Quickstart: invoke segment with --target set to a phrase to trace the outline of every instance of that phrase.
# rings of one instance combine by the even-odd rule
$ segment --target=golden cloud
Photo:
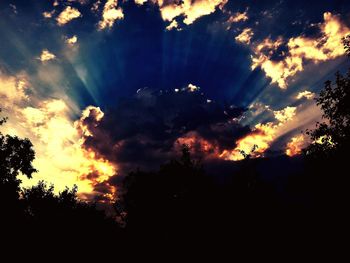
[[[244,159],[244,154],[250,154],[252,158],[262,157],[264,153],[270,146],[272,142],[282,135],[286,133],[295,127],[294,123],[296,115],[296,107],[291,107],[287,106],[287,107],[278,111],[273,111],[275,117],[278,122],[276,123],[271,122],[265,123],[260,123],[256,124],[251,133],[237,141],[237,146],[232,150],[226,150],[222,152],[219,156],[224,159],[229,160],[233,160],[235,161]],[[270,107],[264,106],[268,109]]]
[[[265,150],[269,148],[271,142],[274,140],[276,132],[276,127],[273,123],[269,122],[270,123],[264,124],[260,123],[256,125],[250,134],[243,138],[237,141],[237,146],[234,150],[230,151],[224,150],[220,155],[221,158],[228,160],[233,160],[235,161],[244,159],[244,155],[241,153],[243,152],[246,154],[250,154],[254,157],[261,157],[265,151]],[[258,147],[252,152],[255,146]]]
[[[46,49],[44,49],[41,54],[39,58],[38,59],[42,62],[50,61],[51,60],[55,59],[57,57],[52,53],[50,52]]]
[[[316,95],[315,93],[305,90],[306,91],[302,91],[297,94],[295,98],[299,100],[300,99],[305,98],[309,100],[313,99]]]
[[[78,39],[76,35],[75,35],[71,37],[66,39],[66,41],[65,41],[67,44],[72,46],[77,43]]]
[[[260,44],[259,42],[253,50],[254,54],[252,57],[252,70],[259,66],[265,72],[266,76],[270,77],[272,83],[276,83],[279,87],[283,89],[287,87],[288,79],[297,73],[303,70],[306,61],[311,61],[315,63],[322,61],[330,60],[340,56],[345,53],[342,42],[342,38],[346,35],[350,33],[350,29],[343,24],[338,17],[328,12],[324,13],[324,22],[319,27],[322,36],[313,38],[302,36],[291,38],[287,41],[280,38],[275,41],[269,38],[264,39]],[[272,57],[285,42],[289,52],[282,52],[283,59],[279,61],[274,61]]]
[[[292,119],[296,114],[296,107],[292,107],[288,106],[287,107],[283,109],[278,111],[274,111],[274,115],[277,120],[281,123],[284,123]]]
[[[306,141],[304,135],[302,134],[291,138],[290,142],[287,145],[285,153],[289,156],[294,156],[300,154],[301,154],[302,150],[306,145]]]
[[[102,118],[103,114],[99,108],[90,107],[82,112],[82,116],[78,121],[72,122],[69,116],[69,109],[66,103],[61,99],[43,101],[38,107],[26,107],[21,110],[22,118],[21,126],[28,128],[36,151],[37,150],[37,158],[34,164],[40,172],[34,178],[38,178],[46,180],[53,183],[59,189],[76,184],[81,194],[89,194],[100,195],[93,190],[96,185],[105,181],[110,177],[116,174],[116,168],[113,164],[101,157],[99,157],[90,149],[86,149],[82,146],[84,139],[81,135],[80,128],[85,126],[81,124],[87,116],[87,112],[93,109],[98,112],[96,122]],[[23,185],[33,184],[33,182],[26,180]],[[84,135],[90,136],[88,129],[84,131]]]
[[[234,161],[243,160],[248,153],[253,158],[263,157],[265,152],[276,139],[295,129],[295,123],[301,121],[297,116],[297,108],[288,106],[278,111],[271,111],[268,105],[255,105],[252,107],[263,108],[272,112],[275,114],[276,122],[259,123],[254,126],[250,133],[236,141],[236,147],[233,149],[227,149],[223,150],[216,144],[204,139],[195,132],[190,132],[183,136],[177,139],[176,145],[174,145],[175,148],[184,144],[190,146],[195,152],[206,153],[206,158],[209,159],[221,158],[221,159]],[[294,147],[290,143],[288,154],[292,151],[297,152],[297,146],[303,147],[307,143],[299,138],[292,140]],[[305,111],[301,111],[301,118],[304,119]],[[307,111],[308,114],[311,111]]]
[[[1,107],[11,106],[13,104],[17,104],[23,101],[28,100],[28,96],[26,94],[26,89],[27,85],[25,79],[21,78],[10,77],[5,75],[0,71],[0,89]]]
[[[251,28],[245,28],[239,35],[235,37],[235,40],[238,42],[240,42],[248,45],[248,43],[249,45],[252,37],[253,37],[254,33]]]
[[[184,17],[182,21],[184,24],[189,25],[199,18],[203,16],[208,15],[215,12],[217,8],[222,9],[225,4],[226,4],[228,0],[187,0],[179,1],[175,0],[171,1],[159,0],[151,0],[150,2],[157,4],[159,6],[162,18],[164,21],[168,21],[172,23],[177,18],[181,16]],[[147,2],[146,0],[135,0],[135,3],[141,5]]]
[[[102,20],[98,23],[98,28],[101,30],[107,28],[111,28],[114,24],[116,20],[119,20],[124,18],[123,10],[119,7],[117,7],[118,3],[118,1],[116,0],[109,0],[105,3],[102,16]]]
[[[78,9],[74,8],[70,6],[67,6],[58,16],[56,19],[57,22],[59,26],[62,26],[70,22],[71,20],[76,19],[82,16]]]
[[[246,11],[242,13],[238,12],[230,16],[228,20],[226,21],[231,24],[234,23],[242,22],[248,20],[248,18],[247,11]]]
[[[40,180],[46,181],[55,185],[55,190],[60,191],[64,190],[66,186],[71,187],[75,184],[78,188],[79,195],[83,198],[93,198],[98,195],[103,200],[112,200],[116,191],[115,187],[111,185],[107,182],[109,178],[117,173],[117,168],[115,164],[99,156],[91,149],[86,148],[83,144],[86,138],[92,135],[91,128],[86,125],[84,121],[88,118],[94,125],[98,125],[99,121],[103,118],[103,112],[97,107],[89,106],[81,113],[81,118],[74,122],[71,118],[71,109],[63,99],[50,99],[42,100],[38,102],[29,97],[26,92],[30,87],[23,76],[17,78],[15,77],[7,76],[0,72],[0,97],[3,101],[1,107],[4,111],[4,116],[8,116],[9,120],[5,125],[1,127],[3,133],[29,138],[33,143],[36,154],[36,158],[33,163],[35,168],[39,170],[30,180],[23,176],[20,177],[23,187],[29,187],[35,184]],[[102,183],[110,188],[109,193],[97,191],[96,186]]]
[[[52,18],[55,12],[55,10],[53,10],[50,12],[46,11],[42,13],[43,17],[46,18]]]
[[[173,20],[166,28],[166,30],[170,31],[170,30],[174,29],[178,29],[179,30],[178,26],[179,28],[179,26],[177,21],[175,20]]]
[[[142,5],[148,1],[149,0],[135,0],[135,3],[138,5]]]
[[[93,126],[96,127],[101,119],[103,118],[104,114],[99,107],[91,106],[89,106],[83,110],[81,116],[80,120],[74,123],[75,127],[79,133],[81,138],[83,139],[87,137],[93,136],[93,132],[91,131],[90,122],[88,126],[85,122],[88,118],[92,117],[93,121]]]
[[[200,90],[200,87],[197,86],[190,83],[189,85],[188,83],[187,90],[190,92],[194,92]]]

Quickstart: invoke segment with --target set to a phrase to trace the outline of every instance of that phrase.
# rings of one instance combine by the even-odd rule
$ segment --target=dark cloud
[[[190,92],[187,88],[178,92],[172,91],[155,91],[146,88],[138,92],[133,98],[121,100],[114,109],[106,110],[103,119],[96,126],[96,112],[91,110],[89,116],[82,121],[94,136],[87,136],[84,147],[92,149],[103,157],[117,164],[119,175],[125,175],[136,168],[147,169],[153,169],[178,155],[179,145],[178,139],[184,137],[195,137],[195,140],[204,140],[221,151],[225,149],[234,149],[236,140],[250,132],[250,128],[239,124],[238,119],[243,113],[243,109],[230,106],[226,107],[214,102],[208,102],[206,97],[200,91]],[[200,149],[194,145],[192,150],[199,154]]]

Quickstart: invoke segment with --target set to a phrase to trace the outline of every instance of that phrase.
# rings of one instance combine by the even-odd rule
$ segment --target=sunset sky
[[[177,156],[182,144],[189,144],[194,155],[205,153],[204,162],[215,160],[235,161],[244,158],[240,151],[250,152],[255,144],[258,148],[253,154],[256,158],[278,154],[297,155],[308,142],[308,138],[301,132],[313,127],[321,118],[321,113],[314,100],[326,80],[333,79],[338,70],[344,72],[350,65],[345,56],[341,38],[350,33],[350,1],[307,1],[171,0],[21,0],[15,1],[1,0],[0,5],[0,107],[9,119],[0,132],[30,138],[37,154],[34,165],[39,171],[32,180],[23,179],[24,187],[42,180],[53,183],[58,191],[77,183],[81,198],[107,201],[113,198],[121,178],[135,168],[152,169]]]

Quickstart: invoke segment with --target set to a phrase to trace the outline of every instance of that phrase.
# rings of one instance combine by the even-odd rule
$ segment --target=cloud
[[[251,38],[253,37],[254,33],[251,28],[245,28],[239,35],[235,37],[235,39],[238,43],[239,42],[243,43],[247,45],[250,44]]]
[[[73,36],[69,38],[66,38],[65,42],[69,45],[73,46],[74,45],[77,43],[78,39],[76,35]]]
[[[52,12],[46,11],[42,13],[42,14],[44,18],[52,18],[55,13],[55,10],[50,11]]]
[[[66,0],[69,2],[76,2],[82,5],[85,5],[89,3],[89,0]]]
[[[271,80],[272,83],[277,83],[280,88],[285,89],[287,86],[286,80],[291,76],[293,76],[299,71],[303,70],[302,63],[302,59],[300,58],[286,57],[285,60],[275,61],[271,59],[272,56],[281,46],[282,48],[283,40],[284,39],[280,38],[274,41],[268,38],[266,38],[254,48],[255,55],[251,57],[252,60],[252,64],[251,68],[254,69],[259,66]]]
[[[80,135],[79,125],[86,117],[85,112],[82,113],[81,119],[74,123],[69,117],[69,110],[66,104],[61,100],[47,100],[35,107],[26,107],[20,110],[19,114],[22,118],[21,126],[26,127],[29,131],[30,137],[34,144],[34,148],[37,152],[37,158],[34,163],[40,173],[34,177],[53,182],[58,189],[62,189],[66,185],[71,186],[74,184],[78,185],[79,194],[85,195],[86,194],[97,196],[104,195],[94,189],[96,185],[107,180],[110,177],[116,174],[116,167],[107,160],[98,156],[91,149],[86,149],[81,146],[85,139]],[[26,184],[32,184],[32,182],[26,182]],[[90,174],[94,174],[93,178]]]
[[[203,16],[211,14],[215,12],[217,8],[222,9],[225,4],[226,4],[228,0],[186,0],[182,1],[172,0],[168,1],[160,0],[153,0],[149,1],[158,5],[161,13],[162,18],[164,21],[168,21],[172,23],[176,19],[180,17],[183,18],[182,21],[184,24],[189,25],[191,24],[199,18]],[[142,0],[135,0],[135,3],[141,5],[148,1]]]
[[[98,23],[98,28],[101,30],[108,28],[111,28],[114,24],[116,20],[120,20],[124,18],[123,10],[119,7],[117,7],[118,3],[118,1],[116,0],[108,0],[105,4],[103,10],[102,16],[102,20]]]
[[[230,18],[226,21],[231,24],[234,23],[243,22],[249,19],[248,14],[247,16],[247,11],[246,11],[242,13],[239,12],[235,13],[229,17]]]
[[[76,19],[82,16],[79,10],[70,6],[67,6],[58,16],[56,19],[58,25],[61,26],[62,26],[68,23],[74,19]]]
[[[13,13],[17,15],[18,13],[17,6],[13,4],[9,4],[10,8],[11,8]]]
[[[175,29],[179,30],[179,26],[176,20],[173,20],[166,28],[166,30],[171,31],[169,30]]]
[[[94,12],[98,11],[99,8],[101,4],[101,0],[98,0],[94,2],[91,8],[91,11]]]
[[[148,1],[149,0],[135,0],[135,3],[138,5],[142,5]]]
[[[55,59],[57,57],[52,53],[50,52],[46,49],[44,49],[41,54],[39,58],[38,59],[42,62],[50,61],[51,60]]]
[[[0,89],[1,107],[5,107],[9,105],[9,103],[13,103],[17,104],[23,101],[24,101],[28,100],[28,96],[26,93],[26,86],[27,88],[26,80],[23,78],[17,78],[4,75],[0,70]]]
[[[80,118],[79,121],[75,122],[75,126],[77,129],[81,137],[86,139],[88,137],[93,136],[93,130],[98,124],[101,120],[103,118],[104,114],[99,107],[89,106],[83,110]]]
[[[92,121],[87,119],[84,125],[88,127],[88,131],[92,135],[85,138],[84,147],[92,150],[108,160],[118,165],[118,175],[125,175],[138,167],[142,169],[152,169],[169,160],[176,157],[179,153],[179,149],[184,142],[192,145],[194,154],[201,154],[200,148],[210,151],[210,158],[227,149],[233,149],[236,145],[236,139],[243,137],[250,131],[249,127],[240,125],[237,119],[243,114],[243,109],[232,107],[227,109],[213,102],[209,104],[204,95],[198,92],[192,92],[187,86],[177,92],[167,91],[153,91],[147,88],[140,90],[133,98],[121,101],[115,109],[107,111],[97,127]]]
[[[305,148],[307,144],[306,140],[303,134],[301,134],[297,136],[291,138],[290,142],[287,144],[285,153],[289,156],[294,156],[300,154],[301,154],[303,148]]]
[[[288,106],[287,107],[283,109],[278,111],[274,111],[274,115],[277,120],[281,123],[284,123],[292,119],[296,114],[296,107],[292,107]]]
[[[250,133],[236,141],[237,146],[233,149],[229,150],[224,150],[220,155],[220,157],[226,160],[233,160],[235,161],[244,159],[242,151],[246,154],[251,154],[251,156],[255,158],[264,156],[264,154],[277,139],[295,129],[304,125],[314,119],[315,117],[314,107],[306,111],[302,109],[298,112],[296,107],[289,106],[277,111],[272,111],[277,122],[270,121],[265,123],[259,123],[254,126]],[[260,113],[266,110],[270,112],[270,107],[258,105],[258,108],[261,109]],[[316,117],[320,117],[320,115],[316,113]],[[306,119],[305,115],[310,115]]]
[[[201,88],[197,86],[190,83],[187,87],[188,91],[193,92],[197,91]]]
[[[302,36],[291,38],[287,40],[281,37],[275,40],[268,38],[257,44],[253,49],[254,55],[252,55],[252,70],[259,66],[265,72],[266,76],[270,77],[272,83],[276,83],[279,87],[283,89],[287,88],[288,80],[297,73],[303,70],[305,63],[310,62],[316,63],[333,59],[339,57],[345,53],[342,42],[342,37],[350,33],[350,29],[343,24],[340,20],[339,17],[328,12],[324,13],[324,22],[319,25],[320,37],[310,37]],[[280,58],[277,60],[273,58],[278,57]]]
[[[203,162],[209,163],[219,159],[228,160],[241,160],[243,156],[240,151],[249,153],[255,145],[259,145],[252,157],[263,156],[265,152],[277,138],[295,127],[295,108],[289,107],[273,112],[268,106],[263,107],[276,115],[276,122],[259,123],[251,129],[239,123],[245,110],[231,106],[223,106],[214,102],[208,103],[206,97],[199,90],[198,86],[190,84],[175,91],[156,91],[145,88],[138,91],[134,97],[119,102],[115,108],[104,111],[97,107],[90,106],[83,110],[78,120],[73,121],[70,115],[70,106],[62,99],[46,99],[33,103],[26,95],[27,85],[22,84],[16,89],[18,78],[2,77],[3,83],[8,82],[7,88],[0,92],[2,97],[11,85],[13,92],[17,92],[22,99],[17,102],[13,98],[7,108],[14,112],[8,129],[21,136],[31,138],[38,156],[34,164],[39,171],[32,181],[24,180],[23,186],[29,186],[41,179],[54,183],[59,191],[66,186],[78,185],[80,198],[105,202],[111,202],[118,190],[119,178],[138,168],[149,170],[158,168],[160,164],[177,157],[183,144],[189,144],[194,157],[204,157]]]
[[[232,150],[225,150],[221,153],[220,157],[227,160],[231,160],[235,161],[244,159],[244,155],[242,154],[242,150],[246,154],[252,154],[253,157],[262,157],[264,152],[268,149],[271,143],[275,138],[276,131],[276,127],[273,123],[269,122],[270,123],[264,124],[260,123],[256,125],[248,135],[242,138],[237,141],[237,146]],[[254,150],[255,145],[258,147]]]
[[[81,113],[81,117],[76,121],[72,120],[71,115],[71,110],[67,101],[60,99],[37,99],[32,96],[36,92],[28,82],[24,74],[16,77],[6,75],[0,71],[0,90],[1,106],[4,116],[9,117],[9,121],[1,127],[3,133],[29,138],[33,144],[36,152],[36,158],[33,164],[39,171],[30,180],[24,177],[21,177],[23,187],[28,187],[35,184],[40,180],[44,180],[55,185],[56,192],[64,190],[66,186],[71,187],[75,184],[78,186],[79,195],[83,198],[97,198],[102,202],[106,202],[111,201],[112,195],[116,190],[113,185],[109,187],[109,193],[100,192],[96,187],[102,183],[108,185],[108,180],[117,173],[117,166],[100,156],[91,149],[83,147],[84,141],[87,137],[91,136],[89,132],[93,128],[98,125],[103,116],[103,112],[98,108],[92,106],[88,107]],[[86,126],[87,119],[93,126]]]
[[[298,100],[302,99],[303,98],[307,98],[305,99],[309,100],[313,99],[316,95],[315,93],[305,90],[306,91],[302,91],[297,94],[295,98]]]
[[[97,195],[101,194],[94,190],[95,185],[104,181],[116,173],[116,168],[108,161],[96,155],[92,150],[81,147],[84,140],[81,136],[80,131],[77,127],[80,127],[78,123],[86,118],[86,114],[84,110],[81,119],[74,123],[69,116],[69,109],[63,100],[55,99],[45,101],[34,107],[29,106],[20,110],[20,114],[23,118],[22,119],[21,125],[30,129],[31,136],[33,140],[35,150],[37,150],[39,154],[34,164],[35,164],[39,171],[39,176],[45,175],[45,179],[52,181],[60,188],[65,184],[72,185],[72,183],[77,184],[79,189],[79,193],[87,193]],[[92,173],[96,175],[93,178],[88,176]],[[62,182],[56,179],[61,178]],[[54,174],[57,178],[53,178]],[[49,179],[46,176],[51,176]]]

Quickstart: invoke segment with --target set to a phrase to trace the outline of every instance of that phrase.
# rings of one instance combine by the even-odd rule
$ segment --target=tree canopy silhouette
[[[350,70],[345,77],[339,73],[336,74],[336,82],[327,81],[324,88],[317,99],[317,103],[321,108],[325,121],[316,124],[316,129],[307,132],[313,142],[306,149],[306,154],[311,155],[333,155],[337,154],[340,156],[348,151],[350,144]]]
[[[16,136],[4,135],[0,132],[0,199],[1,205],[6,213],[4,213],[3,219],[8,220],[18,219],[22,211],[19,204],[20,190],[20,184],[21,182],[17,177],[20,173],[30,178],[36,170],[32,165],[32,161],[34,160],[35,154],[32,143],[27,139],[21,139]],[[6,122],[6,118],[1,118],[0,125],[2,125]]]

